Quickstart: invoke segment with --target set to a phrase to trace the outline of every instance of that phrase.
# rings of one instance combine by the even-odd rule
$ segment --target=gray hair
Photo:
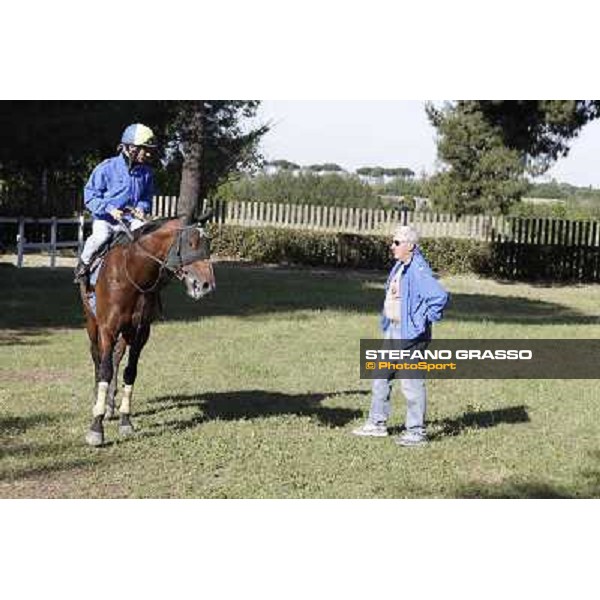
[[[401,242],[406,242],[415,245],[419,242],[419,235],[417,231],[413,228],[409,226],[398,226],[394,233],[394,239],[395,239]]]

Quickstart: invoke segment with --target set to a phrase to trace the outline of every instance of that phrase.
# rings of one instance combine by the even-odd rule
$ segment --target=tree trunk
[[[182,138],[183,162],[178,205],[177,210],[178,216],[185,216],[187,222],[192,223],[198,214],[199,205],[202,199],[203,191],[202,176],[203,141],[205,109],[203,101],[194,102],[187,116],[182,132]]]

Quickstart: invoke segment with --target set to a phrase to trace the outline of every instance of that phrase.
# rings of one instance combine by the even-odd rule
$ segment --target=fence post
[[[54,216],[51,221],[50,249],[50,268],[56,268],[57,238],[57,218]]]
[[[20,268],[23,266],[23,259],[25,238],[24,231],[24,226],[25,224],[24,217],[19,217],[18,225],[17,244],[17,267]]]
[[[79,219],[78,228],[78,245],[77,256],[79,260],[81,254],[83,250],[84,240],[84,232],[85,218],[83,213],[79,215],[78,221]]]

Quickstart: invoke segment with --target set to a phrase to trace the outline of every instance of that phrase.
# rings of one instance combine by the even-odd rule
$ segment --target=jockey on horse
[[[143,124],[131,124],[124,130],[118,150],[119,154],[100,163],[93,171],[84,189],[84,203],[93,216],[92,235],[87,239],[75,272],[75,282],[87,282],[90,265],[95,254],[110,240],[114,233],[121,230],[121,222],[126,219],[130,230],[135,230],[144,223],[146,215],[150,213],[153,194],[153,177],[151,168],[146,164],[151,157],[151,151],[156,147],[153,131]]]
[[[104,442],[104,418],[114,416],[118,366],[128,347],[128,362],[123,374],[123,389],[119,411],[119,434],[128,436],[134,431],[131,416],[133,389],[137,376],[138,361],[150,334],[151,325],[159,312],[161,289],[174,277],[185,283],[188,296],[197,301],[215,289],[215,279],[210,257],[210,239],[203,226],[210,217],[209,211],[198,217],[181,217],[151,221],[133,235],[130,231],[142,226],[144,216],[150,212],[153,189],[152,170],[145,164],[155,146],[152,131],[144,125],[135,124],[125,128],[117,156],[103,162],[95,168],[84,190],[85,204],[94,216],[92,235],[87,239],[76,274],[85,315],[95,376],[93,419],[86,436],[87,444],[100,447]],[[124,244],[117,244],[107,252],[92,284],[87,277],[95,254],[122,225],[130,240]],[[129,227],[123,222],[129,218]]]

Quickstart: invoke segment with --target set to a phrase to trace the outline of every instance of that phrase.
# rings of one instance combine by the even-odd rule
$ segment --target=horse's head
[[[193,300],[198,300],[216,289],[216,284],[210,256],[210,239],[205,231],[204,226],[211,214],[201,216],[196,224],[187,226],[181,231],[179,246],[182,265],[179,271],[181,278],[185,284],[187,293]]]

